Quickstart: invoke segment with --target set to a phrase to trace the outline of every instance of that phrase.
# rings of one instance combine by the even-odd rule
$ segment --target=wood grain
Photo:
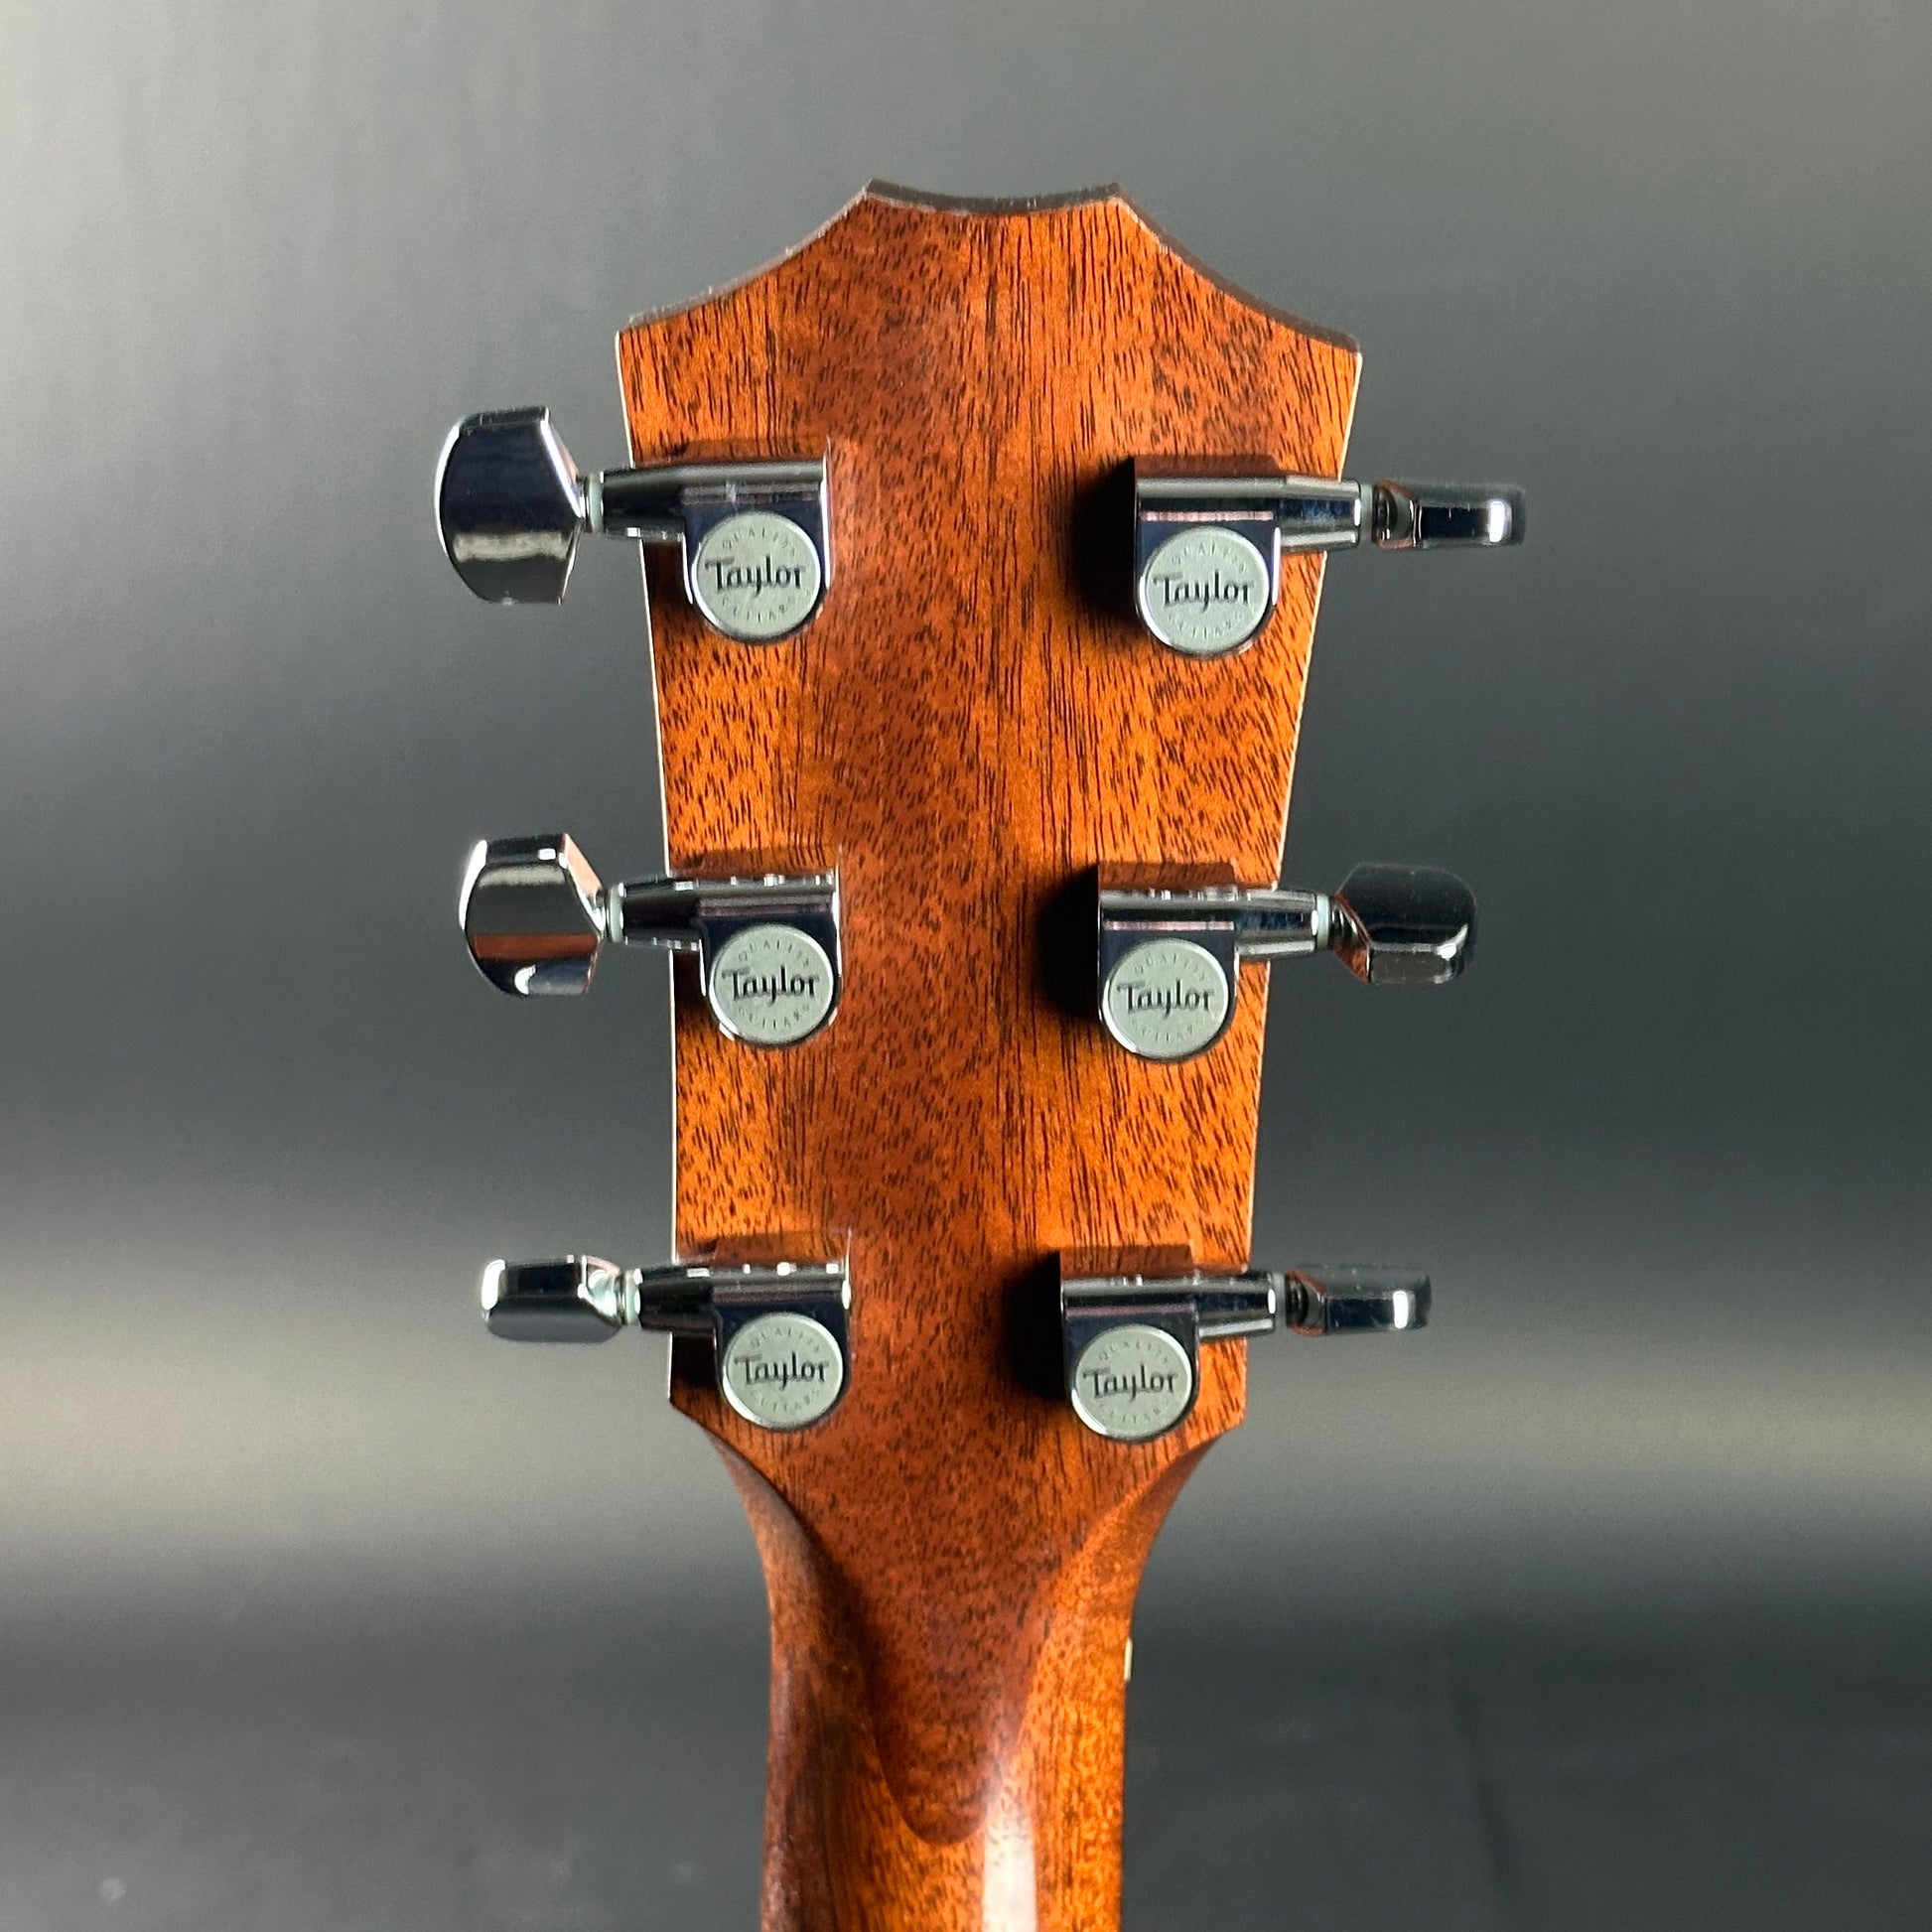
[[[722,1443],[755,1527],[770,1589],[773,1669],[764,1911],[765,1932],[1109,1929],[1118,1921],[1126,1637],[1146,1550],[1191,1466],[1244,1410],[1245,1354],[1239,1343],[1205,1349],[1200,1401],[1180,1431],[1139,1447],[1088,1435],[1054,1391],[1050,1259],[1060,1250],[1176,1247],[1213,1266],[1247,1263],[1264,1004],[1257,981],[1213,1052],[1177,1066],[1132,1059],[1054,982],[1091,985],[1092,957],[1047,957],[1051,909],[1100,863],[1230,866],[1248,884],[1276,879],[1322,560],[1286,559],[1281,605],[1253,648],[1229,660],[1193,662],[1156,646],[1129,615],[1122,468],[1135,456],[1255,456],[1304,473],[1338,475],[1359,366],[1354,345],[1243,299],[1190,262],[1115,193],[1034,204],[939,203],[876,188],[795,253],[744,284],[622,332],[619,357],[634,457],[828,455],[835,572],[820,618],[793,641],[750,648],[706,630],[654,559],[650,596],[671,864],[682,870],[752,852],[840,867],[846,925],[844,1006],[830,1030],[795,1051],[758,1054],[721,1037],[688,985],[676,1009],[677,1244],[687,1256],[772,1232],[849,1233],[854,1297],[850,1395],[827,1423],[789,1438],[757,1432],[718,1402],[704,1353],[679,1343],[673,1398]]]

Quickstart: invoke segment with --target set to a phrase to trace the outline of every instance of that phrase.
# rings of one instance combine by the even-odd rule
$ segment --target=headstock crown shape
[[[1275,888],[1324,551],[1358,541],[1514,540],[1519,496],[1338,483],[1360,361],[1354,345],[1242,297],[1192,264],[1114,192],[1007,205],[938,201],[876,187],[790,256],[734,288],[628,326],[618,340],[632,468],[586,479],[539,411],[473,419],[455,435],[438,484],[445,545],[481,596],[560,596],[580,534],[603,529],[644,538],[666,805],[668,877],[608,887],[561,834],[480,848],[464,897],[472,952],[504,991],[582,992],[603,944],[642,938],[694,956],[676,996],[676,1265],[638,1271],[585,1259],[494,1272],[485,1297],[502,1332],[595,1338],[632,1321],[673,1331],[672,1400],[718,1439],[753,1519],[770,1589],[774,1675],[763,1924],[776,1928],[1110,1927],[1117,1921],[1126,1639],[1144,1555],[1194,1460],[1243,1415],[1246,1333],[1420,1325],[1427,1281],[1363,1270],[1247,1273],[1267,959],[1329,948],[1368,981],[1451,977],[1471,942],[1474,905],[1447,875],[1368,867],[1330,897]]]

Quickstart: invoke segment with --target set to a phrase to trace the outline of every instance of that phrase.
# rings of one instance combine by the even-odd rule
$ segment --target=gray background
[[[0,355],[6,665],[0,732],[8,984],[0,1043],[0,1926],[696,1928],[753,1922],[762,1727],[761,1591],[722,1467],[660,1401],[655,1342],[564,1357],[487,1347],[469,1301],[482,1257],[577,1245],[642,1259],[666,1247],[668,1072],[660,970],[623,960],[584,1005],[512,1012],[471,974],[451,925],[458,863],[474,836],[565,824],[614,872],[657,851],[635,573],[594,554],[561,613],[488,613],[454,584],[429,532],[428,471],[446,425],[471,407],[547,398],[585,462],[622,454],[610,338],[621,319],[756,269],[877,174],[961,194],[1036,193],[1112,178],[1218,271],[1365,345],[1355,473],[1506,475],[1532,491],[1533,542],[1508,558],[1343,559],[1332,569],[1307,714],[1288,871],[1317,885],[1369,855],[1452,863],[1482,896],[1482,955],[1449,996],[1376,1000],[1327,968],[1276,974],[1256,1254],[1416,1259],[1435,1270],[1440,1322],[1406,1347],[1259,1350],[1253,1421],[1208,1460],[1158,1548],[1142,1606],[1130,1799],[1128,1926],[1768,1927],[1921,1924],[1932,1873],[1925,1211],[1931,567],[1920,527],[1932,390],[1932,26],[1905,0],[1110,5],[441,5],[14,0],[0,10]]]

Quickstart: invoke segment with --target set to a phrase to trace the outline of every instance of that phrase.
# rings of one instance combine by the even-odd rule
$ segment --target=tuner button
[[[576,467],[543,407],[477,414],[457,425],[445,447],[437,473],[436,499],[442,544],[457,573],[479,598],[495,603],[556,603],[563,599],[585,515],[584,489]]]
[[[1385,480],[1374,484],[1371,532],[1375,546],[1388,549],[1476,548],[1511,546],[1522,543],[1525,527],[1525,493],[1518,487],[1401,483]]]
[[[482,1311],[491,1335],[517,1341],[585,1343],[605,1341],[635,1317],[635,1294],[623,1270],[597,1257],[569,1257],[561,1259],[511,1264],[499,1259],[488,1263],[482,1281]]]
[[[1467,885],[1448,872],[1427,868],[1371,864],[1356,867],[1333,896],[1328,945],[1357,978],[1374,985],[1442,984],[1458,976],[1473,945],[1476,907]]]
[[[1289,1270],[1286,1277],[1286,1309],[1289,1327],[1298,1334],[1318,1336],[1346,1332],[1401,1332],[1426,1325],[1433,1298],[1429,1276],[1408,1271],[1348,1265]]]
[[[481,843],[472,855],[461,897],[461,917],[471,956],[483,975],[502,992],[518,996],[581,995],[589,989],[607,927],[604,888],[593,870],[568,835],[555,834]]]

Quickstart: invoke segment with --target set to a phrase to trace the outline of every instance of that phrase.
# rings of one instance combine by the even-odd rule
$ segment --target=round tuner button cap
[[[815,939],[796,927],[776,922],[746,927],[724,942],[711,962],[708,995],[714,1014],[727,1034],[758,1046],[781,1046],[800,1043],[826,1025],[837,989],[831,958]]]
[[[1204,525],[1179,532],[1163,541],[1146,563],[1137,588],[1141,614],[1150,630],[1163,644],[1189,656],[1212,657],[1238,650],[1255,636],[1270,609],[1270,568],[1260,549],[1244,535],[1219,525]]]
[[[698,542],[689,563],[691,596],[708,622],[735,639],[748,642],[773,642],[800,628],[816,609],[824,582],[818,553],[806,531],[790,518],[769,511],[747,510],[720,520]]]
[[[1188,939],[1153,939],[1131,949],[1121,959],[1105,983],[1102,1019],[1113,1038],[1136,1054],[1158,1060],[1186,1059],[1210,1046],[1225,1030],[1230,1011],[1230,987],[1227,973],[1211,951]]]
[[[737,1413],[761,1428],[787,1431],[805,1427],[823,1418],[838,1402],[844,1383],[844,1357],[835,1336],[821,1323],[802,1312],[776,1311],[755,1317],[735,1332],[723,1351],[720,1380],[727,1400]]]
[[[1185,1348],[1167,1330],[1140,1323],[1127,1323],[1104,1330],[1085,1346],[1075,1363],[1071,1378],[1071,1401],[1080,1419],[1098,1434],[1116,1440],[1139,1442],[1158,1437],[1178,1424],[1192,1405],[1195,1377]]]

